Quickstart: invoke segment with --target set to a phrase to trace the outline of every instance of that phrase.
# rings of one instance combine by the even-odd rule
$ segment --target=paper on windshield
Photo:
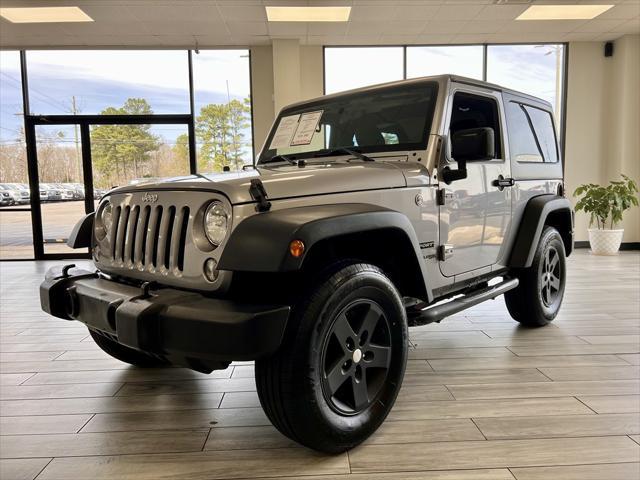
[[[275,133],[270,144],[269,149],[272,150],[281,148],[285,148],[290,146],[300,118],[300,114],[286,116],[281,118]]]
[[[300,117],[297,128],[291,142],[291,146],[306,145],[310,144],[316,131],[324,110],[316,111],[303,113]]]

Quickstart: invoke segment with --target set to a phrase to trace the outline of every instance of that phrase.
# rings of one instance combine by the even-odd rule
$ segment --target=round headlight
[[[102,240],[107,237],[112,227],[113,221],[113,206],[108,202],[98,211],[98,221],[96,227],[96,234],[99,240]]]
[[[213,245],[218,246],[224,241],[228,230],[229,216],[223,205],[220,201],[213,201],[207,208],[204,218],[204,230],[208,239]]]

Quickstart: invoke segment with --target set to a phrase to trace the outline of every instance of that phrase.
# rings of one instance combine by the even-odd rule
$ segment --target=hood
[[[292,164],[261,167],[250,171],[170,178],[120,187],[111,192],[116,193],[157,190],[208,190],[220,192],[227,196],[232,204],[244,203],[254,201],[249,193],[250,181],[255,178],[261,178],[269,200],[337,193],[402,187],[406,186],[406,180],[404,175],[394,162],[354,162],[308,163],[303,168]]]

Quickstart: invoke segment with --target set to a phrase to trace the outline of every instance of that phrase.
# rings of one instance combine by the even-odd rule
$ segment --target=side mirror
[[[495,157],[495,134],[493,128],[487,127],[476,128],[460,130],[456,132],[452,135],[452,158],[458,162],[481,161],[491,160]]]
[[[493,129],[489,127],[476,128],[460,130],[454,133],[451,138],[451,155],[458,164],[458,168],[454,170],[448,167],[443,170],[442,175],[443,180],[448,184],[454,181],[467,178],[467,171],[466,166],[467,162],[491,160],[495,157],[495,134]]]

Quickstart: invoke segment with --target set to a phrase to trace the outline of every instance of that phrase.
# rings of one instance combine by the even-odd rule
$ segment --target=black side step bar
[[[474,292],[435,306],[425,308],[421,310],[417,309],[408,309],[407,312],[409,326],[418,326],[440,321],[445,318],[466,309],[490,299],[494,299],[498,296],[517,287],[520,281],[516,278],[506,279],[495,285],[486,287]]]

